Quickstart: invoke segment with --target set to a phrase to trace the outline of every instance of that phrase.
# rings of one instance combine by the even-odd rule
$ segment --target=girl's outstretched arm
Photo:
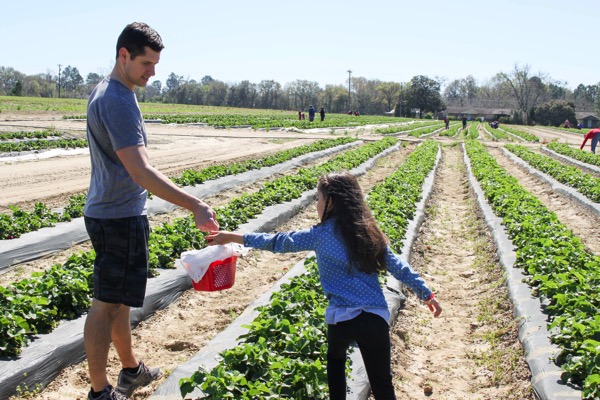
[[[242,234],[224,231],[211,231],[209,235],[205,238],[209,246],[214,245],[224,245],[230,243],[236,243],[243,244],[243,236]]]

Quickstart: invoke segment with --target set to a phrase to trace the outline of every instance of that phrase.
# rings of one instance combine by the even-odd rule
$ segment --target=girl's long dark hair
[[[387,239],[377,224],[370,210],[364,200],[362,191],[355,176],[347,172],[342,173],[334,173],[323,176],[319,179],[318,190],[323,198],[325,203],[321,223],[331,218],[336,218],[336,228],[341,235],[349,256],[352,267],[366,273],[375,273],[386,269],[385,256],[387,245]]]

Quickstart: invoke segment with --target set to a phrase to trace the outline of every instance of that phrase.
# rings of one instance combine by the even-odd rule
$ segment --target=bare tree
[[[510,74],[502,72],[497,75],[511,88],[514,97],[517,103],[518,109],[522,114],[524,122],[527,123],[529,118],[530,113],[534,107],[544,100],[544,96],[546,92],[547,87],[545,83],[547,76],[541,73],[534,75],[531,74],[531,66],[527,64],[521,67],[515,64],[514,69]]]

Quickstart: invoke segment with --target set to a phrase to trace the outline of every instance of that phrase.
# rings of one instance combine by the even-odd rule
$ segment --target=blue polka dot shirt
[[[383,317],[389,315],[388,308],[377,274],[369,274],[350,268],[349,257],[341,236],[335,232],[335,219],[329,219],[325,223],[317,225],[305,230],[269,234],[265,233],[247,233],[243,235],[244,246],[279,253],[306,251],[315,251],[322,288],[329,301],[329,306],[326,313],[327,323],[334,323],[353,317],[337,318],[332,315],[327,315],[342,310],[354,310],[353,315],[359,314],[360,310],[373,311]],[[387,270],[397,279],[413,290],[419,299],[426,300],[431,296],[431,291],[417,273],[413,271],[409,264],[403,260],[388,247],[386,258]]]

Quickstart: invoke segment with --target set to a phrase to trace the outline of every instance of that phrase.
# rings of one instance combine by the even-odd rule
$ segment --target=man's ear
[[[118,60],[122,63],[124,64],[130,55],[128,51],[125,47],[121,47],[118,52]]]

